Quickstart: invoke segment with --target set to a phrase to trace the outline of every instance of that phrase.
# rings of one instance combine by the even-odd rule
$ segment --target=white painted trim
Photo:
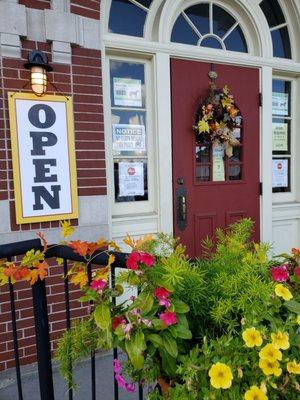
[[[261,208],[260,212],[261,218],[261,240],[267,242],[272,242],[273,238],[272,227],[272,103],[269,98],[272,98],[272,71],[271,67],[263,67],[261,70],[261,88],[263,96],[263,102],[261,110],[261,126],[260,143],[261,177],[261,181],[263,184],[263,194],[261,198]]]

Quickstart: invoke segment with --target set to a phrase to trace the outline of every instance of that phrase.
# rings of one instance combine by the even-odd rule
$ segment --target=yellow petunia
[[[256,386],[252,386],[249,390],[247,390],[244,396],[244,399],[247,400],[268,400],[268,398],[264,392]]]
[[[288,362],[287,365],[287,370],[290,374],[294,374],[299,375],[300,373],[300,363],[297,363],[294,359],[292,362]]]
[[[268,375],[273,375],[277,377],[281,375],[282,371],[282,368],[281,370],[278,360],[272,361],[265,359],[260,359],[259,362],[259,366],[262,370],[265,375],[270,376]]]
[[[300,325],[300,315],[298,315],[296,319],[297,324]]]
[[[277,284],[275,287],[275,294],[279,297],[281,297],[286,301],[292,300],[293,296],[289,290],[290,289],[286,288],[283,284]]]
[[[61,229],[61,235],[65,238],[72,235],[74,231],[74,227],[72,226],[71,225],[69,221],[60,221]]]
[[[268,360],[269,361],[282,360],[282,354],[280,350],[276,348],[273,344],[267,344],[267,345],[263,347],[259,353],[259,357],[262,359]]]
[[[289,334],[284,332],[279,331],[276,333],[271,333],[272,343],[276,349],[279,349],[286,350],[290,347],[289,338]]]
[[[261,346],[263,341],[261,333],[253,327],[245,330],[242,334],[243,339],[247,347],[251,348],[255,346]]]
[[[230,367],[223,363],[218,362],[211,367],[209,371],[210,382],[213,387],[217,389],[226,389],[230,388],[232,384],[233,376]]]

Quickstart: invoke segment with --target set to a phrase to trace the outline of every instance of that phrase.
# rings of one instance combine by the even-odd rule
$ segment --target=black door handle
[[[185,186],[181,186],[177,188],[176,193],[176,222],[179,229],[183,231],[186,228],[187,224],[187,202],[186,191],[184,187]]]

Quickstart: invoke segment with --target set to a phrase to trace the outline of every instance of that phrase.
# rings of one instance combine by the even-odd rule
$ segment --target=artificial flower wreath
[[[206,99],[200,104],[196,114],[196,120],[193,128],[196,133],[196,140],[200,143],[213,143],[217,141],[225,144],[226,154],[230,157],[232,154],[232,147],[240,145],[240,141],[234,136],[234,130],[240,125],[241,117],[240,111],[235,104],[234,98],[230,93],[229,88],[226,84],[221,91],[216,90],[215,86],[212,82],[210,92]]]

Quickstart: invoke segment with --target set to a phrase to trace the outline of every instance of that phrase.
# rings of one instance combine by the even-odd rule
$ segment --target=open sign
[[[39,222],[74,218],[78,217],[76,174],[72,103],[71,98],[61,96],[46,96],[39,98],[32,94],[18,93],[9,93],[9,105],[13,160],[13,170],[17,223]]]

